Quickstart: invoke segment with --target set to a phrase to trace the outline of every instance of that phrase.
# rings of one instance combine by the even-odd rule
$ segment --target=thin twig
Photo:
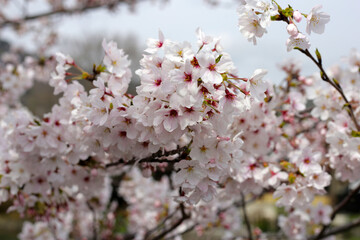
[[[334,228],[331,229],[325,233],[319,238],[318,235],[310,237],[309,239],[311,240],[322,239],[326,237],[327,237],[341,233],[345,232],[352,229],[353,228],[360,226],[360,218],[356,219],[356,220],[344,225]]]
[[[150,235],[151,234],[156,231],[158,230],[165,225],[166,221],[167,221],[173,217],[177,213],[179,209],[176,209],[176,210],[167,216],[158,224],[154,228],[149,230],[149,231],[146,232],[144,239],[147,239]]]
[[[137,160],[134,158],[128,161],[121,159],[115,162],[110,163],[105,165],[105,169],[106,168],[123,164],[128,165],[132,165],[136,163],[174,163],[179,161],[182,159],[167,160],[169,159],[159,159],[162,157],[166,157],[178,154],[182,155],[182,154],[187,152],[188,150],[188,145],[184,147],[178,148],[174,150],[168,151],[159,150],[158,152],[152,154],[151,156],[143,158],[144,159]]]
[[[246,204],[245,197],[243,193],[241,193],[242,201],[241,200],[242,204],[242,207],[244,218],[245,223],[247,228],[248,234],[248,236],[249,240],[253,240],[252,232],[250,222],[248,218],[248,216],[246,210]]]
[[[181,202],[180,206],[181,214],[182,214],[181,218],[178,219],[170,228],[166,229],[158,235],[151,239],[154,240],[159,240],[166,236],[169,233],[173,231],[179,226],[187,219],[190,218],[190,215],[185,212],[185,208],[183,204]]]
[[[337,213],[350,201],[352,197],[360,191],[360,184],[348,194],[345,199],[342,200],[335,208],[331,216],[331,219],[334,219]]]
[[[30,16],[24,16],[23,18],[11,20],[7,19],[5,21],[1,22],[0,23],[0,28],[7,25],[17,25],[23,22],[25,22],[39,19],[40,18],[49,17],[55,15],[66,14],[70,15],[71,14],[79,13],[104,7],[113,7],[121,3],[127,3],[130,1],[124,0],[115,0],[117,1],[112,1],[108,3],[100,3],[96,4],[86,5],[82,7],[73,9],[60,9],[42,13]]]
[[[326,234],[325,232],[329,227],[336,216],[340,211],[352,198],[352,197],[360,191],[360,183],[356,188],[349,193],[338,205],[336,205],[331,215],[331,222],[327,225],[323,225],[322,229],[319,233],[315,238],[312,239],[317,240],[324,238],[325,234],[327,236],[329,236],[327,232]]]
[[[354,124],[358,132],[359,130],[360,132],[360,127],[355,116],[353,108],[349,101],[345,95],[340,84],[336,82],[331,80],[324,69],[322,64],[321,57],[317,60],[315,59],[308,49],[304,50],[299,48],[295,48],[311,59],[316,65],[319,68],[321,77],[324,81],[329,83],[332,87],[334,87],[337,92],[341,95],[345,102],[347,107],[348,107],[348,113]],[[336,206],[331,216],[331,221],[328,225],[324,225],[322,229],[318,235],[313,239],[317,240],[323,238],[325,232],[328,228],[338,212],[347,204],[350,200],[360,189],[360,184],[358,187],[348,194],[348,196]]]
[[[358,218],[358,219],[348,224],[335,228],[332,229],[323,235],[322,238],[324,238],[330,236],[347,231],[355,227],[360,226],[360,218]]]
[[[87,205],[91,211],[93,215],[93,240],[97,240],[98,239],[97,236],[97,231],[96,214],[95,210],[91,205],[91,203],[87,202]]]
[[[173,235],[166,238],[164,239],[167,240],[174,239],[175,237],[184,235],[185,234],[193,230],[196,226],[196,224],[194,224],[192,225],[183,231],[179,233]]]
[[[298,50],[308,57],[316,64],[320,71],[321,77],[325,82],[327,82],[337,90],[337,92],[341,95],[345,102],[349,110],[348,113],[353,122],[354,123],[357,130],[358,131],[360,131],[360,127],[355,116],[354,111],[352,106],[345,95],[340,84],[337,84],[332,81],[328,76],[325,70],[324,70],[321,60],[317,61],[308,50],[309,49],[304,50],[299,48],[295,48]]]

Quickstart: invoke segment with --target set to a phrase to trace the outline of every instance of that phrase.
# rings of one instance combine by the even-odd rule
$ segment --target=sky
[[[278,69],[278,64],[282,63],[288,59],[293,58],[302,63],[304,75],[309,75],[317,71],[313,63],[297,51],[287,52],[285,43],[288,36],[285,22],[272,22],[265,35],[259,39],[256,46],[246,40],[244,36],[239,32],[237,24],[238,18],[237,10],[238,5],[233,0],[223,0],[221,5],[213,7],[201,0],[171,0],[164,5],[158,1],[143,1],[138,4],[135,12],[130,12],[125,5],[113,13],[103,9],[94,11],[81,15],[68,16],[58,19],[58,34],[64,38],[82,38],[96,34],[108,39],[115,34],[125,36],[132,34],[136,35],[143,50],[147,38],[157,38],[159,28],[164,33],[165,37],[174,41],[188,41],[194,44],[196,40],[195,30],[199,27],[208,35],[221,36],[223,49],[230,54],[241,77],[250,77],[256,68],[263,68],[268,70],[267,79],[273,82],[279,82],[285,75]],[[355,48],[360,49],[360,29],[357,25],[360,7],[360,0],[344,0],[340,1],[330,0],[317,1],[313,0],[278,0],[279,5],[284,7],[288,4],[304,13],[309,13],[312,8],[319,4],[323,5],[323,11],[331,15],[331,21],[325,26],[325,33],[320,35],[312,33],[310,39],[312,45],[310,51],[314,51],[317,47],[322,55],[325,68],[338,63]],[[299,25],[304,33],[306,25],[304,20]]]

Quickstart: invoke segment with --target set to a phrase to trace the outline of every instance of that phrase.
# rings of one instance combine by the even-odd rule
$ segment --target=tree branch
[[[152,154],[151,156],[143,158],[144,159],[137,160],[134,158],[128,161],[121,159],[117,162],[109,163],[105,165],[105,168],[107,168],[123,164],[126,165],[132,165],[136,163],[173,163],[178,162],[186,157],[181,155],[188,153],[187,152],[188,150],[188,146],[183,146],[185,147],[178,148],[174,150],[168,151],[159,150],[158,152]],[[164,159],[160,159],[160,158],[174,155],[178,153],[181,157],[173,160]]]
[[[196,224],[194,224],[192,225],[183,231],[179,233],[173,235],[166,238],[164,239],[167,240],[174,239],[175,237],[184,235],[185,234],[193,230],[196,226]]]
[[[91,211],[93,216],[93,240],[97,240],[98,239],[97,226],[97,221],[96,212],[94,208],[92,207],[90,202],[87,202],[87,205]]]
[[[151,239],[154,240],[158,240],[163,239],[166,235],[174,230],[184,222],[185,220],[190,218],[190,215],[188,214],[186,214],[184,205],[181,202],[180,206],[181,214],[182,214],[181,218],[178,219],[170,228],[166,229],[158,235]]]
[[[154,228],[149,230],[145,235],[144,239],[147,239],[150,235],[151,234],[156,231],[158,230],[165,225],[166,221],[167,221],[173,217],[174,217],[176,213],[177,213],[179,209],[176,209],[176,210],[167,216],[156,226]]]
[[[348,224],[335,228],[332,229],[323,235],[322,238],[323,238],[340,233],[347,231],[355,227],[360,226],[360,218],[359,218],[354,221]]]
[[[3,27],[9,25],[16,25],[20,24],[24,22],[36,20],[40,18],[49,17],[55,15],[65,14],[67,15],[79,13],[104,7],[112,8],[121,3],[127,3],[129,4],[137,2],[133,0],[113,0],[115,1],[110,1],[106,3],[91,4],[85,5],[85,6],[73,9],[60,9],[42,13],[30,16],[24,16],[23,18],[17,19],[11,19],[13,20],[6,19],[2,22],[0,22],[0,27]]]
[[[357,130],[358,131],[360,131],[360,127],[355,116],[354,111],[352,106],[345,95],[340,84],[331,80],[328,76],[323,67],[322,63],[321,58],[317,61],[308,50],[309,49],[304,50],[299,48],[295,48],[298,50],[308,57],[316,64],[320,71],[321,78],[326,82],[327,82],[336,89],[339,94],[341,95],[344,100],[346,104],[344,106],[348,107],[349,110],[348,113],[353,122],[354,123]]]
[[[245,197],[243,193],[241,193],[242,201],[241,206],[243,211],[244,219],[247,229],[248,233],[248,238],[249,240],[253,240],[252,231],[249,219],[248,218],[246,210],[246,204]]]
[[[359,218],[354,221],[352,221],[352,222],[339,227],[334,228],[321,235],[319,239],[319,235],[310,237],[309,239],[311,240],[322,239],[326,237],[327,237],[341,233],[345,232],[354,228],[358,226],[360,226],[360,218]]]
[[[352,199],[352,197],[360,191],[360,183],[356,188],[349,193],[334,209],[331,216],[331,221],[328,225],[324,225],[322,229],[316,237],[310,239],[318,240],[324,238],[324,236],[329,236],[331,235],[328,235],[328,231],[326,234],[325,232],[329,227],[339,211]]]

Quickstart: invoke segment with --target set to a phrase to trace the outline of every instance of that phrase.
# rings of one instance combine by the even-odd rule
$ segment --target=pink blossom
[[[302,19],[302,14],[297,10],[293,12],[293,17],[295,20],[295,21],[299,23]]]
[[[330,15],[326,13],[322,12],[318,12],[322,7],[322,5],[318,5],[314,7],[313,8],[306,18],[307,20],[307,24],[306,31],[310,36],[311,32],[314,32],[320,34],[322,34],[323,33],[325,28],[325,24],[329,22],[330,20]]]

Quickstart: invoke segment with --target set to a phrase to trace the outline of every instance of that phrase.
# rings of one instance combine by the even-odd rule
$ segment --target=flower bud
[[[302,19],[302,17],[301,13],[297,10],[293,12],[293,17],[295,20],[295,21],[299,23]]]
[[[97,169],[92,169],[91,172],[92,177],[93,176],[97,176],[98,174],[98,173]]]
[[[287,32],[290,34],[288,35],[295,36],[298,34],[298,30],[295,24],[291,23],[292,24],[288,24],[287,28]]]

